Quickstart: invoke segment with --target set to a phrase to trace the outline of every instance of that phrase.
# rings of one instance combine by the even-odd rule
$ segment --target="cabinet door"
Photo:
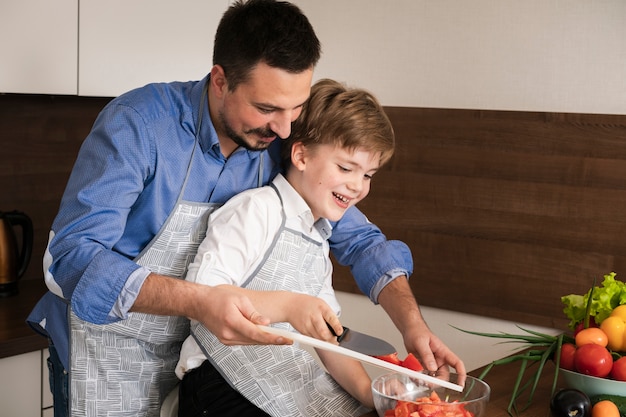
[[[0,5],[0,63],[0,92],[9,93],[67,94],[77,94],[77,69],[78,5],[77,0],[1,0]]]
[[[0,359],[0,374],[2,377],[2,389],[0,389],[0,415],[4,416],[19,417],[29,417],[41,415],[42,410],[41,401],[41,350]]]
[[[182,0],[174,2],[170,0],[80,0],[79,59],[79,95],[94,96],[116,96],[124,92],[151,82],[185,81],[201,79],[210,71],[212,60],[212,47],[217,24],[229,4],[229,0]]]

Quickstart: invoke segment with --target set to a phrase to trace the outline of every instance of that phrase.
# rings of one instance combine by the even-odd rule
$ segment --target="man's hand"
[[[198,314],[196,318],[222,342],[226,345],[271,344],[289,344],[292,342],[282,337],[270,334],[259,329],[256,324],[268,325],[270,320],[257,311],[248,297],[239,291],[238,287],[222,285],[210,288],[210,297],[205,300],[204,307]]]
[[[384,288],[379,295],[378,301],[385,310],[403,336],[403,340],[408,352],[416,353],[426,370],[435,371],[445,365],[454,368],[460,377],[458,382],[462,385],[466,371],[462,360],[450,350],[430,329],[424,320],[406,278],[402,276],[395,279]]]

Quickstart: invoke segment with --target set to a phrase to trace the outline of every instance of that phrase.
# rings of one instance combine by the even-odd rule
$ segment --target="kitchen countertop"
[[[27,325],[25,321],[28,315],[37,302],[47,289],[43,279],[35,279],[31,280],[19,280],[18,285],[19,294],[13,296],[0,298],[0,358],[8,357],[43,349],[48,347],[47,339],[36,333]]]
[[[494,366],[484,379],[491,387],[491,391],[490,400],[484,417],[510,417],[507,411],[508,405],[511,397],[511,393],[519,370],[520,362],[513,362],[508,364]],[[528,408],[522,412],[517,414],[521,417],[546,417],[550,416],[549,404],[550,402],[552,385],[555,367],[551,360],[546,364],[535,393],[532,404]],[[520,409],[526,405],[527,397],[523,397],[517,404]],[[478,377],[484,368],[481,368],[469,373]],[[371,412],[361,417],[378,417],[376,412]],[[562,383],[558,383],[557,389],[562,387]]]

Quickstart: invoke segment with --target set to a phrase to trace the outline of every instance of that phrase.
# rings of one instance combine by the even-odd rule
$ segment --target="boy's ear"
[[[303,170],[306,164],[306,149],[302,142],[296,142],[292,144],[291,153],[291,162],[294,167],[299,170]]]

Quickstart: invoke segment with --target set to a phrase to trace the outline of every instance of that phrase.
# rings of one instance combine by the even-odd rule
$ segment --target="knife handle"
[[[337,338],[337,342],[340,343],[347,334],[347,333],[349,330],[350,329],[342,325],[343,329],[343,333],[342,334],[338,336],[335,332],[333,328],[327,322],[327,325],[332,334]]]

